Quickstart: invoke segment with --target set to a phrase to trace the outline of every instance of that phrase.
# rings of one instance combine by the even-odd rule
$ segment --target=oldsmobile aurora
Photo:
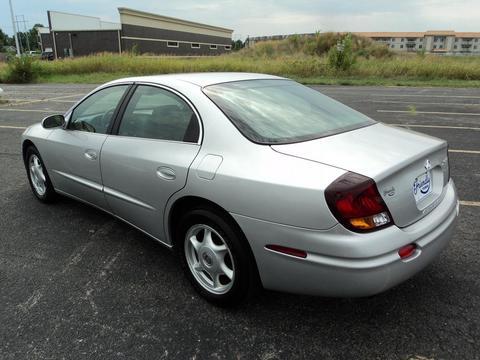
[[[241,302],[259,287],[289,292],[340,297],[366,296],[384,291],[414,275],[436,258],[451,238],[458,213],[458,203],[454,182],[450,179],[447,145],[443,140],[381,124],[309,88],[287,79],[267,75],[238,73],[204,73],[155,76],[120,79],[101,86],[90,93],[64,115],[52,115],[25,130],[22,139],[23,157],[33,194],[42,202],[51,202],[58,193],[91,204],[130,224],[168,247],[176,250],[186,274],[198,292],[212,302],[225,305]]]

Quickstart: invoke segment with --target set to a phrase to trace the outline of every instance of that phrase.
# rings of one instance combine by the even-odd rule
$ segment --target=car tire
[[[183,270],[197,292],[208,301],[216,305],[225,307],[238,305],[251,299],[260,289],[260,283],[254,258],[246,239],[241,231],[234,221],[215,209],[204,207],[190,210],[180,219],[176,231],[176,250],[181,262]],[[190,240],[195,237],[195,243]]]
[[[45,203],[49,203],[55,200],[57,194],[56,193],[53,186],[43,161],[36,147],[30,145],[25,152],[25,165],[29,182],[33,193],[38,200]]]

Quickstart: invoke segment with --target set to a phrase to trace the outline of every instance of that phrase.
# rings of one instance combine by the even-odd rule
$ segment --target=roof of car
[[[236,81],[260,79],[284,79],[284,78],[272,75],[253,73],[229,72],[205,72],[201,73],[188,73],[174,74],[158,75],[124,78],[113,81],[112,83],[129,81],[148,82],[163,84],[166,81],[179,80],[188,82],[202,87],[214,84]]]

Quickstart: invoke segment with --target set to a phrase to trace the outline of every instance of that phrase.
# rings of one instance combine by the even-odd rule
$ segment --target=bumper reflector
[[[288,247],[286,247],[278,245],[266,245],[265,247],[270,250],[281,253],[296,257],[302,258],[306,258],[307,257],[307,253],[306,251]]]
[[[398,253],[401,259],[405,259],[411,256],[415,253],[416,248],[417,248],[415,244],[409,244],[399,249]]]

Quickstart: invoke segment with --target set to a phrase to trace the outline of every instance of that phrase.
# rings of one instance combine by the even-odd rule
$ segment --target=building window
[[[231,45],[225,45],[225,50],[231,50]]]
[[[401,38],[401,42],[404,42],[404,38]]]
[[[457,49],[457,45],[454,45],[454,49]]]
[[[420,50],[422,47],[421,43],[419,46]]]
[[[443,49],[443,45],[441,45],[440,44],[439,49]]]
[[[477,49],[477,46],[475,44],[474,49]]]
[[[455,38],[455,42],[458,42],[458,38]]]
[[[168,41],[167,43],[167,47],[173,47],[177,48],[179,47],[179,43],[174,41]]]
[[[392,43],[391,48],[394,48],[396,46],[393,44]]]
[[[191,46],[192,49],[200,49],[200,44],[196,43],[192,43]]]
[[[400,48],[403,48],[405,46],[401,45],[400,44]]]
[[[217,45],[211,44],[210,47],[211,50],[217,49]]]
[[[435,45],[434,44],[433,49],[436,49],[438,47]]]
[[[476,41],[474,42],[478,42],[478,38],[474,40]]]

